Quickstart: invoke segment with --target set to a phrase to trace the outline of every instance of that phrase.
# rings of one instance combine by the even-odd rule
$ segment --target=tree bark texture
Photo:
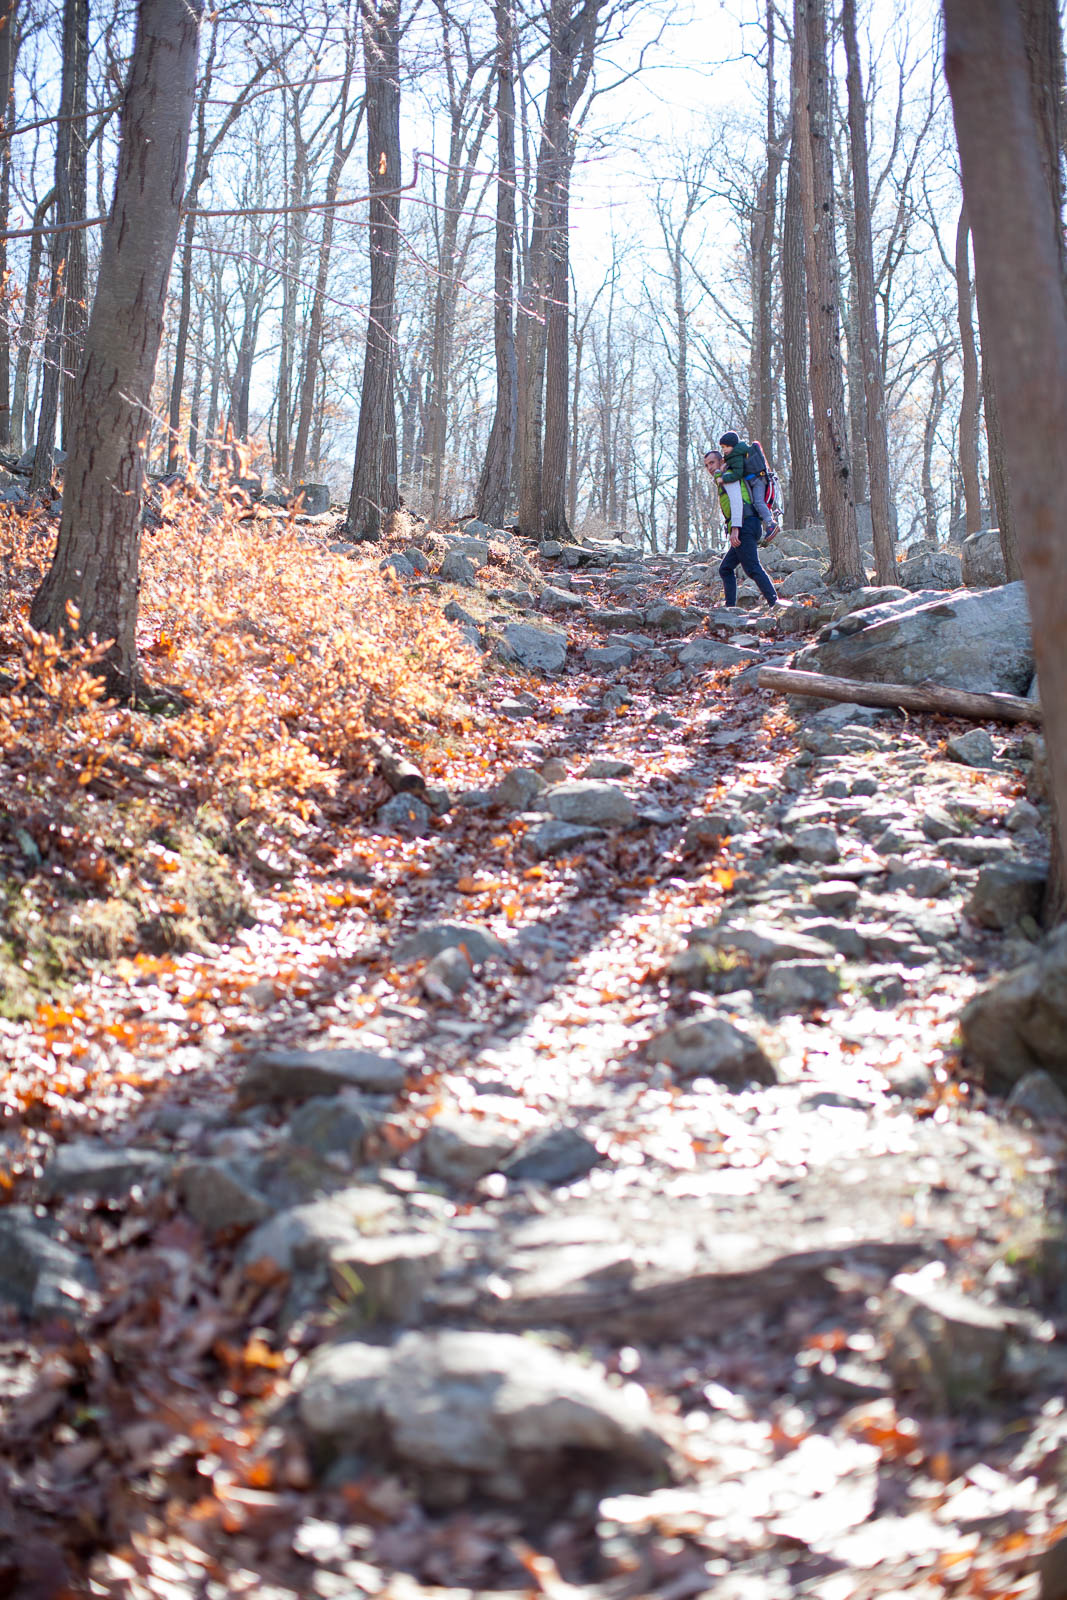
[[[1045,140],[1037,122],[1019,0],[944,0],[946,75],[952,99],[965,197],[972,233],[982,321],[984,357],[993,374],[1006,454],[1011,463],[1011,492],[1018,519],[1018,538],[1031,615],[1036,663],[1041,684],[1052,785],[1061,841],[1067,834],[1067,647],[1062,624],[1067,611],[1067,563],[1063,558],[1062,524],[1058,498],[1063,433],[1067,420],[1067,317],[1057,185],[1051,182],[1043,156]]]
[[[11,382],[11,298],[8,283],[8,260],[6,232],[9,226],[11,185],[11,130],[15,121],[14,78],[18,47],[18,0],[0,0],[0,123],[5,131],[0,146],[0,449],[10,449],[12,442]]]
[[[879,584],[891,584],[896,570],[892,520],[886,407],[877,321],[865,98],[856,35],[855,0],[844,0],[842,13],[847,64],[848,115],[852,161],[854,210],[856,322],[866,415],[866,447],[876,575]]]
[[[394,327],[400,200],[400,95],[399,70],[400,0],[360,0],[365,62],[370,208],[370,302],[354,469],[347,518],[351,536],[358,540],[378,540],[385,516],[397,506],[397,490],[395,464],[390,487],[386,463],[386,439],[392,437],[395,463],[395,417],[390,424],[386,411],[392,399],[396,352]]]
[[[938,512],[934,481],[933,463],[937,430],[943,413],[946,390],[944,371],[944,355],[939,352],[934,361],[929,404],[924,424],[921,478],[921,488],[924,505],[924,536],[928,543],[939,543],[937,520]]]
[[[30,620],[35,628],[62,636],[69,632],[69,605],[77,609],[81,635],[112,641],[105,665],[109,686],[123,695],[134,691],[136,679],[136,627],[143,473],[142,444],[162,330],[167,286],[177,238],[196,76],[201,0],[141,0],[122,114],[122,135],[113,204],[103,232],[99,275],[86,340],[57,547],[53,563],[33,601]]]
[[[810,377],[819,475],[819,494],[828,535],[831,582],[851,589],[866,582],[859,544],[848,451],[841,355],[839,274],[835,239],[830,104],[827,56],[825,0],[794,0],[794,120],[801,157],[801,190],[804,206]]]
[[[569,191],[573,154],[572,114],[592,71],[597,20],[604,0],[549,0],[549,74],[538,159],[533,224],[521,305],[526,314],[520,333],[519,471],[520,475],[519,523],[523,531],[537,537],[566,534],[567,406],[569,387]]]
[[[64,330],[66,299],[66,275],[71,236],[70,231],[60,231],[52,236],[48,312],[43,358],[40,407],[37,420],[36,446],[29,487],[34,494],[45,492],[51,481],[64,352]],[[78,71],[77,37],[82,0],[64,0],[62,70],[59,115],[56,132],[54,225],[61,226],[71,221],[71,184],[70,161],[76,76]]]
[[[41,233],[35,232],[30,242],[28,266],[12,400],[12,429],[13,441],[20,451],[28,443],[31,436],[32,409],[29,404],[29,379],[34,327],[40,283],[44,239]],[[36,230],[42,226],[55,200],[54,187],[39,203],[34,213],[33,225]]]
[[[790,463],[788,506],[789,525],[801,528],[818,521],[819,509],[810,413],[803,200],[801,190],[801,154],[794,120],[788,165],[782,244],[782,337],[786,416]]]
[[[962,390],[959,426],[959,450],[960,472],[963,483],[966,533],[970,535],[982,528],[981,499],[978,465],[978,363],[974,327],[969,251],[970,233],[966,205],[962,205],[958,220],[955,247],[955,274],[962,363]]]
[[[517,367],[513,305],[516,214],[515,209],[515,21],[512,0],[495,0],[494,15],[496,32],[497,136],[498,140],[494,277],[494,344],[496,391],[494,415],[476,500],[477,515],[492,527],[503,525],[510,490],[517,424]]]
[[[793,695],[808,695],[840,702],[935,713],[981,721],[994,720],[1015,724],[1024,723],[1043,724],[1043,713],[1041,705],[1021,697],[998,693],[973,693],[935,684],[907,685],[868,682],[795,669],[766,667],[759,671],[759,687]]]
[[[314,410],[315,390],[319,372],[327,285],[333,243],[335,215],[334,206],[344,169],[352,150],[366,102],[360,103],[351,131],[347,129],[348,102],[354,65],[355,37],[346,30],[345,61],[339,99],[332,157],[326,185],[322,233],[319,244],[316,276],[303,358],[297,426],[291,465],[293,483],[299,482],[307,472],[308,448]]]
[[[679,553],[689,550],[691,521],[689,460],[690,452],[690,427],[688,377],[688,314],[684,299],[682,241],[680,233],[674,241],[671,258],[677,340],[676,367],[677,435],[677,476],[674,549]]]
[[[765,162],[752,215],[750,232],[753,284],[753,320],[750,372],[750,435],[760,440],[769,461],[774,460],[773,396],[774,386],[772,363],[773,277],[778,182],[783,158],[783,144],[777,129],[775,57],[775,8],[772,0],[767,0],[765,11],[765,34],[767,46],[766,91],[766,139]]]
[[[64,290],[63,358],[61,381],[61,441],[64,449],[69,449],[72,435],[72,423],[78,404],[78,380],[88,319],[88,268],[86,231],[79,229],[71,232],[68,244]],[[87,98],[89,41],[89,0],[75,0],[71,22],[70,46],[72,53],[71,118],[69,160],[69,189],[71,218],[76,220],[87,216],[88,154]]]

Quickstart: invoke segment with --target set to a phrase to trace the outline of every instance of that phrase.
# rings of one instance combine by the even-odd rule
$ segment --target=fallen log
[[[1013,723],[1027,722],[1042,725],[1043,713],[1039,702],[1004,693],[973,693],[935,684],[909,685],[881,683],[841,678],[804,670],[764,667],[758,674],[758,686],[788,694],[814,696],[835,701],[961,717],[979,721],[994,720]]]

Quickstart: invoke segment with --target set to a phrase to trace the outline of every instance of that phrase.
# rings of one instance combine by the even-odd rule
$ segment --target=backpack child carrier
[[[744,459],[744,481],[750,485],[755,480],[760,478],[764,479],[764,497],[768,508],[774,515],[777,523],[781,524],[783,507],[780,481],[777,474],[769,465],[759,441],[754,440],[749,447]]]

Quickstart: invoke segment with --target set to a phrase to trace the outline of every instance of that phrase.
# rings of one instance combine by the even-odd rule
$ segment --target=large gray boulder
[[[929,588],[954,589],[963,583],[961,557],[954,552],[941,549],[922,551],[898,565],[897,575],[901,584],[910,591]]]
[[[329,511],[331,498],[329,485],[312,482],[303,482],[296,485],[293,491],[293,503],[298,512],[311,516],[321,515]]]
[[[965,1007],[960,1018],[966,1060],[983,1071],[987,1087],[999,1092],[1007,1091],[1020,1077],[1036,1068],[1044,1069],[1062,1087],[1067,1088],[1067,928],[1060,929],[1037,957],[973,998]]]
[[[564,822],[582,825],[628,825],[634,821],[635,812],[632,800],[619,785],[604,780],[580,779],[560,783],[548,789],[545,795],[545,802],[553,816]]]
[[[855,612],[824,629],[815,644],[801,651],[795,660],[798,668],[867,681],[915,684],[930,682],[976,692],[1005,692],[1025,696],[1033,676],[1034,661],[1025,587],[1020,581],[997,588],[925,595]]]
[[[476,1488],[504,1500],[518,1500],[560,1471],[575,1450],[591,1465],[599,1461],[601,1477],[610,1478],[626,1467],[660,1475],[670,1464],[670,1451],[653,1418],[646,1395],[637,1385],[610,1386],[599,1369],[532,1340],[509,1333],[450,1331],[407,1333],[391,1349],[353,1340],[319,1349],[311,1358],[298,1397],[300,1419],[319,1450],[339,1456],[363,1449],[439,1482],[452,1501]]]
[[[1007,575],[1000,539],[999,529],[991,528],[973,533],[964,540],[961,549],[963,583],[969,588],[977,588],[998,586],[1006,583]]]

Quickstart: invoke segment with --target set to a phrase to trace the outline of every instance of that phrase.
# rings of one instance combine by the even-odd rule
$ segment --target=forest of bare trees
[[[784,480],[790,521],[826,519],[840,576],[856,579],[856,507],[885,581],[900,546],[989,524],[997,497],[996,405],[978,346],[966,223],[932,8],[764,2],[703,40],[700,63],[685,54],[696,34],[656,0],[547,0],[534,6],[467,0],[327,7],[305,0],[277,9],[237,6],[205,16],[176,251],[147,426],[150,470],[229,466],[236,439],[268,488],[324,480],[362,538],[400,501],[434,521],[471,511],[542,536],[619,527],[653,550],[701,541],[710,513],[698,460],[706,444],[731,422],[761,437]],[[135,19],[127,5],[6,3],[0,57],[10,132],[0,175],[6,306],[0,333],[0,444],[15,455],[34,450],[34,490],[48,484],[55,445],[67,443],[119,136],[120,100]],[[689,98],[706,106],[674,114],[676,71],[685,63]]]

